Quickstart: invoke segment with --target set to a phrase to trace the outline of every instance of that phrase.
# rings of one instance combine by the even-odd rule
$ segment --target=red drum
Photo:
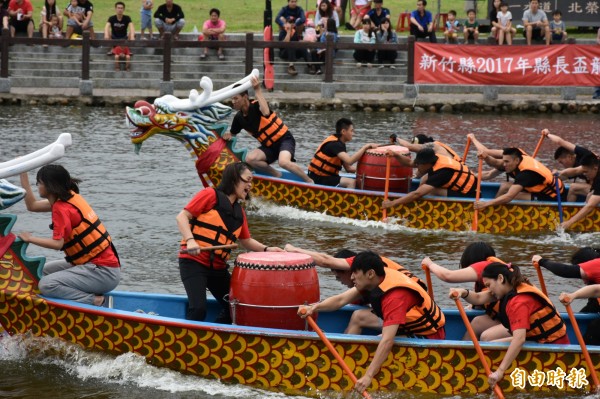
[[[385,191],[386,169],[387,156],[385,154],[388,149],[410,157],[410,152],[406,147],[394,145],[395,146],[386,146],[367,150],[358,162],[356,178],[356,188],[365,190],[380,191]],[[391,161],[389,185],[389,191],[393,192],[408,193],[413,172],[411,167],[401,165],[399,161],[392,157]]]
[[[232,275],[229,298],[231,315],[234,324],[240,325],[284,329],[304,330],[306,325],[305,320],[296,315],[299,305],[317,303],[320,299],[319,283],[314,261],[309,255],[286,252],[252,252],[239,255],[236,260]]]

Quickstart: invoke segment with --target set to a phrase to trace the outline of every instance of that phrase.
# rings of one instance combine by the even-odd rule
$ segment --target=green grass
[[[192,32],[195,25],[199,31],[203,23],[208,17],[209,10],[214,7],[220,8],[222,18],[227,22],[227,32],[263,32],[263,15],[265,4],[265,0],[174,0],[184,11],[186,22],[184,32]],[[102,32],[109,16],[114,15],[114,6],[115,0],[91,0],[94,7],[94,14],[93,19],[97,32]],[[416,0],[384,0],[384,7],[389,8],[392,14],[392,21],[395,26],[399,15],[406,10],[410,11],[416,8]],[[442,0],[441,5],[441,13],[453,9],[457,11],[459,20],[466,19],[465,0]],[[138,33],[140,28],[140,16],[141,0],[124,0],[126,7],[126,14],[130,15]],[[487,19],[488,14],[487,1],[477,1],[478,19]],[[315,9],[316,0],[299,0],[298,4],[306,11]],[[273,18],[283,5],[287,5],[287,0],[272,0]],[[575,37],[595,38],[595,33],[582,33],[569,29],[569,34],[573,33]],[[427,9],[435,15],[438,8],[438,1],[430,0]],[[43,0],[32,0],[35,8],[34,15],[39,16],[39,11],[43,4]],[[163,4],[164,0],[154,0],[154,12],[159,5]],[[62,7],[66,7],[68,0],[60,0],[56,3]],[[154,33],[158,32],[154,27]],[[349,33],[343,30],[342,33]]]

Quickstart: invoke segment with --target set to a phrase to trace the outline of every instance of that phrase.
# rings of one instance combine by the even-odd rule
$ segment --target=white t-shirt
[[[508,24],[512,19],[512,15],[510,11],[507,11],[505,15],[502,11],[498,12],[497,16],[499,24],[503,27],[506,27]]]

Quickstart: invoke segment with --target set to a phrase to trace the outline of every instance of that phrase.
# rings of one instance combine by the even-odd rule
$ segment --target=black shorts
[[[295,152],[295,140],[291,133],[287,132],[277,143],[269,147],[262,145],[258,148],[266,155],[266,160],[267,164],[271,164],[278,160],[281,151],[287,151],[291,153],[292,157],[292,161],[295,162],[294,156]]]
[[[338,186],[342,178],[338,175],[334,176],[323,176],[317,175],[309,171],[308,175],[314,182],[316,184],[334,187]]]
[[[543,38],[542,31],[543,33],[542,28],[533,28],[532,31],[532,39],[535,40],[542,40]],[[523,32],[524,37],[526,37],[526,29],[524,29]]]
[[[10,21],[10,25],[14,27],[15,28],[15,32],[18,32],[27,33],[27,28],[30,23],[33,24],[35,30],[35,26],[32,20],[20,20],[20,21],[15,18],[11,18]]]

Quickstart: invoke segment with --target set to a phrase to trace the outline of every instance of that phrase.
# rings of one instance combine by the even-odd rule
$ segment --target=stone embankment
[[[323,75],[309,75],[301,63],[297,64],[298,76],[287,75],[287,63],[276,57],[275,72],[275,91],[264,93],[274,108],[330,110],[335,109],[370,112],[493,113],[567,113],[600,113],[600,100],[592,100],[593,87],[566,87],[430,85],[406,85],[407,65],[406,52],[401,52],[395,68],[357,67],[352,57],[352,50],[340,50],[336,56],[334,67],[334,81],[330,83],[323,82]],[[152,101],[161,94],[162,54],[158,49],[135,48],[131,72],[114,72],[114,60],[106,55],[106,48],[92,48],[90,65],[91,94],[81,95],[81,49],[55,46],[46,47],[15,44],[10,48],[9,65],[9,77],[0,82],[8,85],[9,90],[0,90],[0,105],[35,105],[120,106],[132,105],[138,100]],[[197,88],[201,77],[206,75],[213,80],[215,90],[230,84],[244,76],[244,49],[226,49],[226,61],[218,61],[215,56],[200,61],[201,48],[173,48],[171,77],[174,96],[188,97],[190,89]],[[262,53],[256,49],[253,59],[254,66],[262,71]]]

